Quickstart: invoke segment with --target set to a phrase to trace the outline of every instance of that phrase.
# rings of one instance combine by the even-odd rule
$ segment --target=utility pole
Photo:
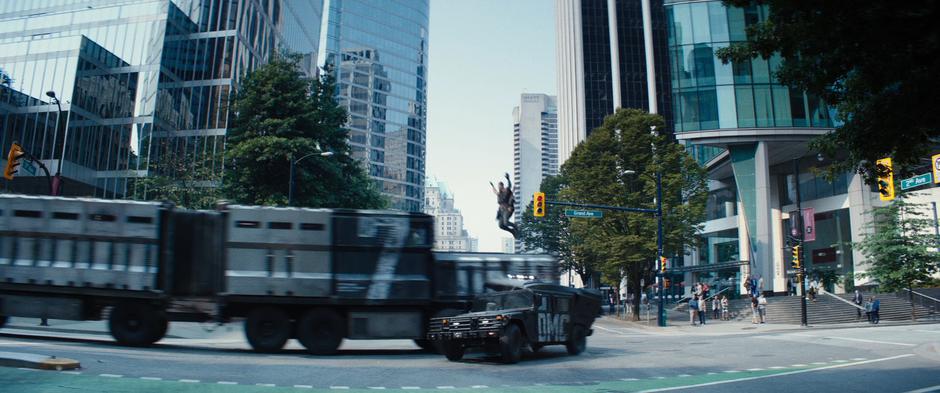
[[[794,169],[795,197],[797,210],[796,217],[791,217],[791,224],[795,229],[799,224],[798,233],[800,252],[803,252],[803,245],[805,238],[801,206],[801,199],[799,183],[799,158],[793,159]],[[801,326],[808,326],[806,290],[805,285],[805,269],[806,261],[801,257],[801,262],[797,274],[797,279],[800,288],[801,304]]]

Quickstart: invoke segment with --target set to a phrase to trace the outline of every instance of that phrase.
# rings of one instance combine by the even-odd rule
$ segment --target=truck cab
[[[461,360],[467,348],[482,348],[485,352],[499,354],[505,363],[517,363],[521,358],[522,350],[527,346],[536,351],[547,345],[565,345],[569,354],[578,355],[586,349],[586,337],[592,334],[591,328],[600,306],[600,295],[594,291],[564,287],[556,284],[530,283],[511,290],[481,294],[475,298],[470,312],[450,317],[432,318],[428,329],[428,339],[439,344],[442,351],[450,361]]]

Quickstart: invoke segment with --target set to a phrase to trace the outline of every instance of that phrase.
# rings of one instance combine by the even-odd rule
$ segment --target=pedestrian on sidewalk
[[[698,308],[698,304],[697,297],[694,295],[691,296],[693,297],[689,300],[688,307],[689,305],[690,322],[692,326],[696,326],[696,313]]]
[[[729,307],[729,301],[727,297],[723,295],[721,298],[721,309],[722,315],[721,319],[725,321],[726,321],[730,320]]]
[[[865,312],[866,316],[866,320],[870,323],[872,322],[872,304],[871,297],[869,300],[864,303]]]
[[[751,296],[750,301],[751,299],[752,319],[752,324],[758,324],[758,298],[754,296]]]
[[[712,302],[713,319],[719,319],[721,316],[720,312],[721,308],[721,302],[718,296],[714,296]]]
[[[758,298],[758,308],[759,320],[761,324],[765,324],[766,311],[767,301],[764,295],[762,293]]]
[[[862,304],[864,300],[863,296],[862,295],[859,290],[855,289],[857,290],[854,291],[853,302],[856,306],[857,316],[857,321],[860,320],[861,316]]]
[[[699,307],[698,315],[699,317],[700,325],[704,326],[706,323],[706,318],[708,310],[708,304],[707,299],[706,301],[703,295],[701,298],[700,296]]]
[[[880,300],[872,296],[871,299],[871,323],[878,324],[880,320],[880,314],[879,316],[880,306]]]

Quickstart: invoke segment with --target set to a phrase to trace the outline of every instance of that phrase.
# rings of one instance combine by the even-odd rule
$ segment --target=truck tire
[[[444,341],[441,345],[441,350],[449,361],[460,361],[463,357],[465,352],[465,348],[457,342],[449,341]]]
[[[570,355],[578,355],[583,352],[586,348],[586,332],[584,327],[580,325],[575,325],[572,329],[571,335],[566,343],[566,347],[567,351]]]
[[[345,335],[343,319],[334,311],[326,309],[312,309],[304,313],[297,326],[297,338],[311,354],[318,355],[327,355],[334,354],[340,345]]]
[[[292,330],[291,321],[289,315],[281,309],[269,307],[260,307],[252,310],[245,321],[244,329],[246,337],[253,350],[257,352],[270,353],[279,351],[286,343],[291,336]]]
[[[521,360],[523,345],[523,337],[520,328],[515,324],[510,324],[506,329],[504,333],[500,338],[500,346],[501,358],[504,363],[513,364],[518,362]]]
[[[148,346],[161,339],[166,330],[167,318],[163,311],[146,304],[128,303],[120,303],[111,310],[109,317],[109,329],[112,336],[119,344],[129,346]]]

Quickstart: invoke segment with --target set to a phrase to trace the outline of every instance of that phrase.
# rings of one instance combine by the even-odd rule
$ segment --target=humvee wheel
[[[570,355],[578,355],[583,352],[586,348],[586,333],[584,327],[580,325],[577,325],[573,327],[570,338],[566,343],[566,347],[567,351]]]
[[[268,307],[260,307],[251,311],[245,321],[244,326],[245,334],[248,341],[254,351],[267,353],[279,351],[285,344],[290,337],[292,332],[290,317],[286,312],[280,309]]]
[[[131,303],[120,303],[111,310],[109,317],[109,329],[112,336],[119,344],[129,346],[147,346],[161,339],[166,332],[167,318],[163,312],[145,304]]]
[[[304,314],[297,326],[297,336],[299,340],[310,353],[316,355],[327,355],[335,353],[340,345],[345,335],[344,328],[343,319],[333,311],[325,309],[311,309]]]
[[[441,346],[444,353],[446,357],[449,361],[460,361],[464,355],[465,351],[464,347],[458,343],[449,341],[444,341]]]
[[[523,342],[522,333],[517,325],[511,324],[506,329],[504,335],[500,337],[500,348],[502,361],[509,364],[513,364],[521,361]]]

